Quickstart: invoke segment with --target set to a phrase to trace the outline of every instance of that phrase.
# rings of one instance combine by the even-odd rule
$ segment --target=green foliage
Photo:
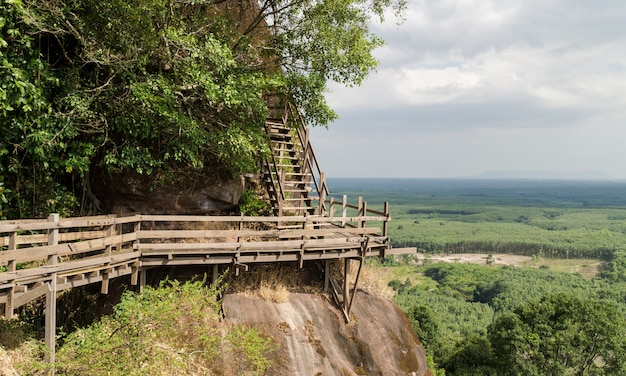
[[[213,172],[236,174],[255,171],[268,150],[263,124],[270,106],[280,106],[289,100],[301,109],[308,124],[326,125],[336,117],[324,99],[328,79],[349,85],[358,84],[377,65],[370,52],[382,42],[368,31],[368,21],[374,16],[382,17],[386,9],[401,10],[404,5],[402,0],[298,1],[236,2],[227,6],[204,1],[174,2],[167,0],[110,1],[88,0],[39,1],[35,0],[5,0],[0,3],[0,130],[4,138],[0,141],[0,217],[43,217],[54,211],[68,215],[91,210],[90,177],[93,172],[149,174],[155,185],[176,181],[177,176],[201,176]]]
[[[588,182],[481,181],[427,180],[378,181],[341,179],[330,181],[335,193],[362,196],[374,209],[388,199],[393,220],[389,230],[393,244],[398,247],[415,246],[422,252],[451,254],[458,253],[509,254],[532,256],[537,255],[547,258],[589,258],[610,260],[615,250],[626,249],[626,192],[624,184]]]
[[[268,201],[259,196],[255,191],[251,190],[246,190],[243,195],[240,202],[239,206],[240,214],[250,216],[256,216],[268,214],[271,207]]]
[[[214,287],[205,287],[202,281],[190,282],[182,284],[175,281],[163,281],[158,289],[148,287],[141,293],[126,292],[110,317],[106,316],[88,328],[78,330],[68,336],[57,354],[57,369],[64,374],[159,375],[207,374],[213,372],[229,372],[233,366],[225,360],[231,356],[238,359],[236,373],[261,374],[271,363],[267,356],[274,348],[273,343],[254,328],[234,326],[224,333],[218,325],[220,305],[218,299],[219,291]]]
[[[78,201],[62,182],[75,176],[83,176],[94,153],[93,146],[74,140],[78,132],[77,127],[61,114],[55,114],[50,95],[60,87],[61,83],[46,63],[41,60],[32,33],[33,22],[30,14],[21,1],[3,1],[0,5],[0,110],[2,138],[0,144],[0,216],[7,217],[44,216],[54,211],[66,214],[75,209]]]
[[[623,249],[619,249],[614,252],[611,258],[600,275],[603,278],[613,282],[626,282],[626,251]]]
[[[488,330],[492,346],[497,349],[496,357],[504,374],[515,375],[521,374],[534,375],[622,375],[626,370],[626,345],[623,339],[626,334],[626,320],[615,306],[595,300],[585,300],[569,294],[547,295],[539,301],[530,301],[510,313],[500,316]]]
[[[12,319],[8,320],[3,317],[0,321],[0,347],[10,350],[16,348],[32,337],[34,331],[32,327],[23,321]]]
[[[559,331],[563,326],[579,332],[582,337],[571,341],[582,346],[590,345],[599,334],[589,331],[579,330],[580,326],[597,315],[601,321],[605,316],[617,323],[609,329],[619,332],[626,313],[626,283],[610,282],[604,279],[590,280],[575,274],[562,273],[543,269],[508,267],[449,263],[437,263],[423,266],[413,266],[418,283],[409,289],[400,290],[394,299],[410,319],[424,346],[435,362],[444,368],[449,375],[495,375],[506,374],[510,359],[505,359],[510,349],[509,345],[505,346],[503,340],[496,341],[493,333],[499,320],[519,314],[521,307],[538,307],[542,305],[541,301],[556,296],[574,297],[578,300],[556,300],[546,306],[553,307],[564,306],[563,311],[570,312],[577,303],[588,308],[569,322],[559,321],[544,324],[546,330]],[[576,351],[589,352],[592,350],[570,347],[567,354],[561,356],[574,356]],[[614,374],[611,368],[605,368],[597,374]],[[520,354],[517,366],[522,367],[527,366]],[[595,312],[600,306],[609,307],[607,312]],[[591,330],[600,330],[595,323],[587,327]],[[509,333],[509,329],[501,329],[500,336]],[[519,368],[511,374],[527,374],[523,372]],[[518,334],[524,338],[521,334],[528,331],[521,327]],[[548,374],[547,368],[536,374]],[[595,361],[598,367],[603,363]]]

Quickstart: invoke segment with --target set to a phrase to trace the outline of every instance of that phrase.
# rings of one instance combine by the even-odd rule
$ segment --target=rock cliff
[[[268,375],[408,375],[433,375],[427,368],[425,353],[407,318],[393,302],[359,291],[352,309],[352,321],[346,324],[344,318],[338,309],[322,294],[291,293],[285,303],[274,303],[257,297],[241,294],[229,294],[225,296],[223,304],[226,320],[238,323],[246,323],[264,326],[280,344],[273,365],[269,371]]]

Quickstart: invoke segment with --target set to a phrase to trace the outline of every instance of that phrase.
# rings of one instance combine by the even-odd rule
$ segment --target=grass
[[[437,253],[507,253],[548,258],[574,258],[607,259],[615,249],[626,249],[626,188],[624,184],[573,182],[416,180],[338,180],[339,190],[334,191],[336,195],[363,196],[371,208],[380,210],[384,201],[389,201],[392,219],[389,228],[391,238],[395,246],[417,246],[422,251]]]

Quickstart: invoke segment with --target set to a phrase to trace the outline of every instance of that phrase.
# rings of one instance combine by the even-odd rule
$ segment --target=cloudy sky
[[[626,0],[410,0],[405,22],[399,25],[391,17],[382,25],[373,25],[373,31],[387,41],[387,45],[376,51],[380,66],[360,88],[333,87],[327,98],[340,117],[329,129],[313,129],[312,138],[322,168],[332,177],[463,177],[480,175],[488,171],[516,171],[522,178],[530,171],[541,171],[582,177],[599,175],[626,180]]]

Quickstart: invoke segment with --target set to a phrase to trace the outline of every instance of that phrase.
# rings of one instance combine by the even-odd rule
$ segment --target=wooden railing
[[[384,257],[388,254],[414,253],[415,249],[391,249],[387,231],[390,218],[387,203],[382,212],[369,209],[360,197],[356,205],[349,205],[345,196],[340,202],[331,198],[320,205],[321,215],[287,216],[274,217],[133,215],[122,217],[112,215],[76,218],[60,218],[56,213],[43,220],[0,221],[0,271],[0,304],[4,305],[4,317],[12,317],[16,308],[45,295],[45,343],[48,349],[49,361],[54,362],[56,330],[56,292],[83,285],[101,283],[101,293],[107,293],[110,279],[130,275],[132,285],[145,285],[145,271],[157,266],[211,265],[213,278],[217,276],[218,266],[224,264],[234,267],[237,275],[240,269],[247,270],[250,263],[265,262],[297,262],[301,268],[305,261],[324,261],[325,288],[331,285],[334,298],[348,321],[358,282],[361,269],[367,256]],[[343,283],[329,278],[329,262],[333,259],[344,259]],[[359,260],[359,268],[353,283],[349,282],[350,260]]]
[[[305,126],[300,113],[296,107],[290,104],[289,109],[290,115],[302,125],[297,128],[298,137],[304,149],[304,162],[305,170],[310,173],[310,185],[313,187],[319,196],[310,198],[314,200],[317,199],[319,206],[319,213],[324,213],[324,204],[329,194],[329,190],[326,182],[325,173],[322,171],[319,163],[310,141],[310,130]]]
[[[295,106],[287,102],[280,116],[280,120],[285,127],[291,127],[298,141],[293,145],[298,147],[298,152],[301,153],[301,159],[295,167],[301,168],[300,175],[300,179],[302,184],[311,189],[307,192],[303,192],[303,201],[308,202],[311,209],[309,214],[318,214],[322,212],[325,201],[329,194],[328,185],[327,187],[325,176],[321,169],[309,138],[309,131],[306,127],[301,115]],[[280,162],[275,154],[273,153],[266,158],[266,170],[270,180],[271,194],[277,205],[277,213],[279,216],[283,215],[283,209],[287,200],[286,177],[285,169],[280,167]],[[268,142],[271,146],[271,142],[268,134]],[[314,201],[318,201],[318,205],[313,204]],[[316,192],[316,196],[310,194]]]
[[[0,267],[6,270],[0,273],[0,304],[5,304],[5,312],[9,317],[14,309],[44,294],[46,290],[45,284],[55,281],[57,291],[91,283],[102,282],[102,293],[108,292],[108,279],[131,274],[133,283],[137,283],[140,268],[168,265],[231,264],[238,268],[245,268],[247,263],[264,262],[297,261],[301,266],[304,261],[361,256],[362,250],[369,256],[384,256],[389,247],[387,223],[390,219],[387,207],[384,212],[370,210],[360,198],[358,205],[350,205],[344,197],[343,201],[328,200],[324,203],[331,209],[322,216],[289,216],[277,217],[133,215],[124,217],[108,216],[73,218],[59,218],[55,213],[46,220],[0,221]],[[368,246],[363,250],[362,243],[368,239]]]

